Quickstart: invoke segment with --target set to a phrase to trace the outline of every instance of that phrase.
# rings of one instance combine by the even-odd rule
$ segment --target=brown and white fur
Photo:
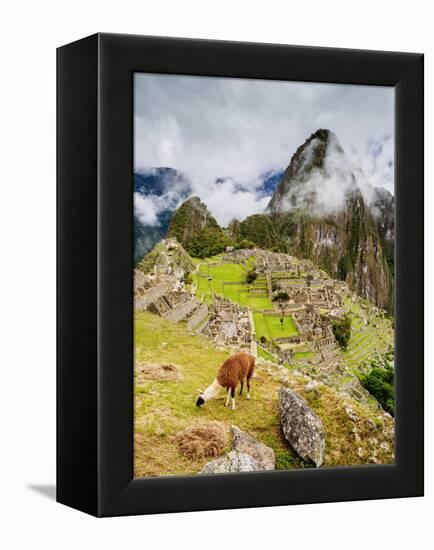
[[[251,355],[247,353],[237,353],[226,360],[220,368],[214,381],[205,391],[200,393],[195,404],[199,407],[210,399],[216,397],[219,392],[222,388],[226,390],[227,396],[225,406],[229,405],[230,396],[232,399],[232,410],[235,410],[235,392],[239,382],[241,385],[239,394],[241,396],[245,379],[247,383],[247,399],[250,399],[250,380],[253,375],[255,366],[255,358]]]

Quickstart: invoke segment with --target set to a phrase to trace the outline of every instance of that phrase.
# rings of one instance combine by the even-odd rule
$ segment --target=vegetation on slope
[[[239,223],[239,232],[237,236],[239,240],[245,239],[256,244],[256,246],[263,249],[278,250],[282,249],[283,244],[273,224],[271,219],[268,215],[260,214],[256,214],[248,217],[243,221]]]
[[[351,333],[351,320],[348,314],[345,314],[341,320],[335,321],[332,324],[332,328],[334,336],[340,347],[346,350],[350,339]]]
[[[135,457],[134,472],[136,477],[147,476],[192,474],[198,472],[210,458],[187,458],[180,450],[177,440],[179,432],[204,421],[220,421],[229,429],[231,424],[235,424],[275,450],[277,468],[299,468],[310,466],[300,459],[282,437],[278,408],[278,392],[282,382],[280,373],[276,366],[270,363],[258,364],[255,377],[252,381],[251,401],[247,401],[244,396],[237,398],[237,411],[224,407],[224,395],[208,402],[203,408],[197,408],[194,403],[199,390],[204,389],[212,382],[220,365],[233,351],[215,347],[213,343],[203,337],[190,334],[181,326],[147,312],[135,312],[135,359],[137,363],[178,365],[182,378],[179,380],[142,380],[135,371],[135,438],[134,451]],[[381,416],[375,406],[363,405],[341,395],[331,388],[323,386],[316,392],[309,392],[304,388],[308,379],[290,370],[285,371],[289,385],[307,400],[309,405],[323,420],[326,436],[325,466],[366,464],[373,450],[377,449],[375,460],[385,464],[393,461],[393,449],[386,446],[380,447],[378,442],[385,434],[393,429],[393,421]],[[359,420],[351,420],[346,411],[349,403]]]
[[[251,401],[242,396],[237,398],[237,411],[224,407],[224,391],[219,398],[210,401],[202,408],[195,407],[195,401],[198,393],[212,383],[221,364],[231,355],[231,351],[218,349],[206,338],[190,334],[181,326],[147,312],[135,312],[135,362],[179,365],[183,379],[178,381],[147,380],[137,384],[137,372],[135,379],[135,476],[191,474],[200,470],[210,458],[186,458],[180,451],[176,442],[176,434],[197,422],[213,420],[223,422],[228,428],[233,423],[273,448],[287,467],[300,467],[305,465],[287,445],[281,437],[277,401],[280,382],[258,366],[258,377],[252,380]]]

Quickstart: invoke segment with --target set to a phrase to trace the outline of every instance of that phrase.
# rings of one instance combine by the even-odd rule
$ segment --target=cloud
[[[236,218],[241,220],[252,214],[264,212],[271,198],[271,195],[263,195],[255,190],[239,189],[230,178],[207,187],[206,198],[206,203],[209,209],[215,216],[221,225],[226,226],[232,219]]]
[[[239,218],[260,211],[268,201],[261,190],[261,174],[285,169],[298,146],[320,127],[329,128],[336,134],[351,162],[357,163],[374,186],[383,186],[393,192],[393,129],[394,111],[393,88],[204,77],[144,74],[136,73],[134,101],[134,162],[136,171],[158,166],[170,166],[187,175],[191,179],[192,192],[200,196],[221,223],[225,223],[234,213]],[[151,220],[155,201],[140,210],[146,213],[145,218]]]
[[[285,211],[308,206],[310,213],[318,215],[325,215],[340,212],[345,206],[345,201],[347,194],[359,187],[363,194],[371,192],[371,188],[363,174],[348,158],[334,134],[330,133],[323,168],[311,170],[311,161],[320,143],[320,139],[314,139],[306,146],[300,159],[300,163],[297,168],[297,172],[285,197],[284,202],[280,205],[280,209]]]
[[[158,197],[150,195],[151,196],[144,196],[139,193],[134,193],[134,208],[135,214],[138,219],[143,225],[148,226],[153,226],[158,225],[158,218],[157,216],[160,210],[158,206]]]

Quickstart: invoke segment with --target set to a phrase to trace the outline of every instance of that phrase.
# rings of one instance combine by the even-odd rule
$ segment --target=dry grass
[[[137,384],[141,384],[146,380],[181,380],[182,378],[180,367],[173,364],[149,364],[140,362],[136,362],[135,365],[136,380]]]
[[[200,458],[210,457],[214,458],[222,455],[223,451],[228,443],[228,430],[224,423],[218,422],[208,422],[198,424],[186,429],[175,436],[176,441],[181,452],[186,457],[195,459]]]

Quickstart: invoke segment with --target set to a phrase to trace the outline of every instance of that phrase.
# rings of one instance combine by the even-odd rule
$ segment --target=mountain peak
[[[180,205],[173,215],[168,230],[167,237],[176,237],[178,241],[185,246],[190,240],[193,234],[197,231],[206,227],[221,230],[216,220],[209,211],[205,203],[204,204],[198,196],[192,196]]]
[[[293,155],[282,179],[279,183],[268,206],[268,211],[272,213],[285,212],[297,209],[308,209],[311,214],[327,214],[339,211],[345,206],[345,197],[357,191],[356,177],[353,168],[347,158],[337,136],[329,129],[318,129],[301,145],[297,149]]]
[[[206,205],[201,200],[198,196],[195,195],[190,197],[185,201],[184,201],[183,205],[189,205],[193,207],[199,208],[203,208],[207,209]]]
[[[327,129],[322,129],[322,128],[317,130],[309,137],[307,141],[309,141],[313,139],[318,139],[323,142],[327,143],[330,137],[331,136],[335,138],[336,138],[336,136],[331,130]]]

